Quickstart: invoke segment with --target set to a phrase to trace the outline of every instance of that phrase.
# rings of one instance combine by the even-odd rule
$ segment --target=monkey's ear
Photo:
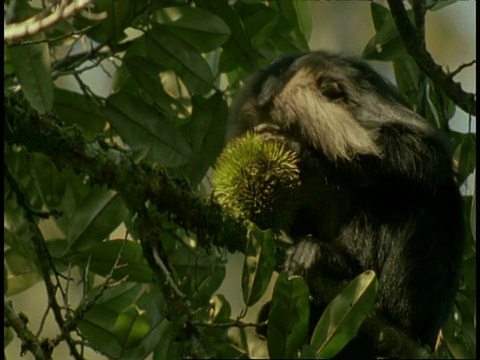
[[[342,84],[335,79],[328,77],[321,77],[317,79],[317,87],[324,96],[331,100],[335,100],[342,99],[346,97],[346,93],[344,88]]]

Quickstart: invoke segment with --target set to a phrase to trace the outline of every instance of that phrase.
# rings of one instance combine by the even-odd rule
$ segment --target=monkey
[[[299,192],[300,206],[287,232],[294,242],[287,252],[284,267],[291,273],[315,279],[315,274],[324,273],[339,279],[351,279],[365,270],[374,269],[380,282],[375,305],[387,319],[401,328],[420,343],[433,349],[439,331],[450,311],[459,284],[464,235],[463,200],[456,184],[452,161],[452,149],[445,134],[429,125],[425,119],[415,113],[394,85],[377,73],[364,60],[323,50],[286,56],[255,74],[247,81],[234,104],[227,134],[227,141],[251,130],[270,140],[281,142],[298,154],[301,184]]]

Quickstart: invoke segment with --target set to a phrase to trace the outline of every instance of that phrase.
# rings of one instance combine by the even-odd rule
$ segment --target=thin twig
[[[172,276],[171,272],[168,269],[164,263],[161,259],[158,253],[158,249],[152,248],[153,256],[157,264],[163,272],[168,283],[177,295],[182,298],[185,298],[186,296],[178,287]]]
[[[75,69],[79,65],[87,60],[90,60],[96,57],[101,51],[101,50],[105,48],[105,42],[98,45],[87,50],[87,51],[72,55],[67,54],[64,58],[52,64],[52,71],[59,70],[61,69],[65,71],[71,69]],[[68,52],[73,51],[73,43],[70,51]]]
[[[25,41],[13,43],[9,44],[9,47],[14,47],[30,45],[34,45],[44,43],[51,44],[63,39],[76,36],[78,35],[82,35],[94,27],[94,26],[89,25],[82,29],[77,31],[73,31],[56,37],[43,39],[41,40],[29,41]]]
[[[73,75],[80,87],[84,95],[88,96],[100,107],[102,107],[102,102],[103,98],[93,92],[89,86],[85,84],[77,73],[74,73]]]
[[[452,78],[453,78],[464,69],[473,65],[477,62],[476,61],[475,59],[467,63],[461,65],[455,70],[451,72],[449,72],[449,76]]]
[[[69,332],[78,330],[78,324],[83,320],[86,313],[90,311],[104,293],[106,289],[113,286],[117,286],[127,280],[128,276],[126,276],[116,282],[112,282],[113,276],[115,271],[125,266],[125,264],[120,264],[121,257],[127,240],[124,240],[118,253],[115,261],[110,271],[105,280],[98,290],[93,298],[82,303],[74,312],[73,316],[65,322],[64,331],[60,334],[53,340],[52,339],[52,344],[57,345],[61,342],[67,339],[66,336]],[[85,278],[88,278],[88,273],[85,273]]]
[[[75,69],[64,71],[57,71],[52,74],[52,79],[56,79],[62,76],[75,75],[79,75],[86,71],[96,68],[101,64],[99,62],[103,60],[97,59],[90,65],[88,65],[79,69]]]
[[[43,315],[38,329],[35,335],[38,339],[39,338],[43,330],[43,328],[45,324],[48,314],[50,310],[50,306],[49,308],[48,305]]]

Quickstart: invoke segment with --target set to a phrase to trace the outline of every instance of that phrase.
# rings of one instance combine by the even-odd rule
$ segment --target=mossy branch
[[[69,164],[77,171],[88,175],[93,184],[104,185],[116,191],[121,195],[130,211],[134,214],[141,210],[145,203],[149,201],[156,206],[159,212],[168,212],[171,216],[171,220],[180,226],[196,233],[200,246],[207,244],[227,246],[230,251],[238,250],[243,251],[245,245],[244,241],[246,230],[242,223],[223,211],[220,205],[213,201],[206,201],[195,195],[186,180],[170,178],[160,166],[152,165],[143,162],[135,163],[131,153],[101,139],[87,141],[78,126],[64,127],[54,114],[40,115],[29,107],[28,103],[18,94],[5,93],[4,99],[5,113],[5,139],[8,144],[24,146],[28,151],[42,153],[51,158],[55,165],[60,169]]]
[[[51,355],[52,349],[48,346],[48,342],[42,342],[37,337],[27,326],[28,319],[21,313],[17,314],[14,310],[11,302],[4,295],[4,326],[11,327],[22,342],[22,350],[21,356],[23,356],[26,351],[30,351],[35,357],[35,359],[42,360],[48,360],[52,359]]]

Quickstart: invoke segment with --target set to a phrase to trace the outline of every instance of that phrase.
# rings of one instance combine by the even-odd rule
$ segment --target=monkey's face
[[[248,130],[261,129],[264,134],[268,128],[275,129],[275,135],[280,138],[295,140],[302,149],[309,148],[324,155],[329,161],[344,160],[349,161],[359,155],[381,156],[381,150],[376,141],[380,124],[388,122],[405,122],[404,118],[412,119],[412,114],[393,86],[386,81],[364,63],[353,59],[324,52],[314,52],[308,54],[284,58],[254,76],[246,86],[235,108],[229,136],[237,136]],[[416,120],[408,120],[412,124],[419,126]],[[408,116],[401,115],[408,112]]]

